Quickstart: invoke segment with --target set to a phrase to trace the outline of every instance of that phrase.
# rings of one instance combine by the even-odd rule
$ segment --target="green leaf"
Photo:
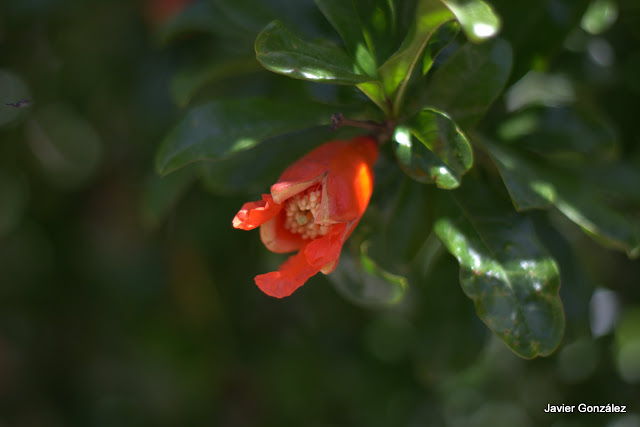
[[[424,109],[411,119],[407,121],[407,126],[397,126],[394,136],[396,157],[404,171],[415,180],[422,183],[434,183],[439,187],[445,189],[452,189],[459,186],[463,174],[470,169],[473,163],[473,156],[472,149],[466,137],[449,117],[443,113],[432,109]]]
[[[459,32],[460,26],[456,21],[450,21],[441,25],[432,35],[428,42],[423,54],[421,72],[421,76],[425,76],[431,68],[435,60],[439,53],[453,41]]]
[[[333,84],[355,85],[373,79],[361,73],[356,65],[343,50],[326,42],[305,42],[290,32],[278,21],[272,21],[258,36],[255,43],[257,58],[264,67],[273,72],[300,79]]]
[[[483,1],[479,0],[441,0],[454,14],[461,25],[468,39],[474,43],[478,43],[496,35],[499,31],[501,26],[500,20],[490,5]]]
[[[516,206],[523,208],[545,207],[545,201],[554,205],[566,216],[599,242],[609,247],[624,251],[632,258],[640,256],[640,227],[615,209],[615,207],[602,198],[596,188],[583,185],[588,179],[589,171],[561,170],[529,160],[511,150],[492,142],[484,141],[489,153],[494,160],[503,178],[505,184]]]
[[[528,108],[519,112],[503,122],[498,130],[501,139],[509,142],[520,149],[526,149],[542,156],[561,161],[565,163],[572,161],[588,161],[607,162],[615,158],[619,150],[616,131],[600,117],[583,109],[564,107],[549,107],[537,106]]]
[[[558,345],[564,332],[564,314],[558,292],[560,286],[558,269],[554,261],[536,237],[531,221],[526,217],[517,214],[484,186],[474,183],[466,185],[454,193],[457,202],[465,217],[446,216],[436,221],[435,231],[450,253],[456,257],[460,265],[460,281],[464,291],[473,301],[479,318],[517,354],[525,358],[550,355]]]
[[[547,182],[541,180],[533,169],[514,156],[510,151],[493,144],[488,147],[492,158],[503,180],[515,207],[519,211],[524,211],[532,209],[545,209],[551,206],[556,197],[555,188]]]
[[[215,60],[203,65],[199,65],[187,68],[181,70],[173,76],[170,89],[173,98],[179,106],[187,106],[192,97],[206,85],[218,81],[252,73],[262,70],[259,63],[252,56],[244,58],[227,58]]]
[[[393,274],[381,268],[368,254],[371,243],[365,240],[360,246],[360,255],[358,260],[348,251],[343,250],[340,260],[335,270],[328,277],[337,289],[344,297],[357,304],[368,306],[384,306],[396,304],[404,297],[408,287],[408,283],[405,277]]]
[[[423,185],[405,176],[392,205],[389,219],[385,228],[385,237],[386,256],[392,261],[392,265],[409,265],[423,246],[432,229],[433,219],[433,211],[432,207],[435,191],[434,187]]]
[[[368,97],[388,116],[391,112],[384,89],[380,81],[371,81],[358,84],[357,87]]]
[[[375,52],[380,57],[386,58],[385,53],[392,42],[391,34],[395,29],[392,13],[389,9],[390,3],[385,0],[374,0],[356,3],[351,1],[337,0],[315,0],[318,7],[340,35],[346,47],[354,62],[363,73],[375,78],[377,77],[377,65],[381,59],[376,59]],[[390,113],[384,88],[380,81],[373,81],[361,83],[356,86],[387,114]]]
[[[276,181],[285,168],[315,147],[328,140],[328,132],[326,127],[317,127],[291,133],[270,139],[248,150],[238,153],[232,157],[221,161],[201,162],[197,168],[204,187],[214,193],[226,195],[232,194],[263,193]],[[343,129],[330,136],[337,139],[344,137]]]
[[[160,174],[166,174],[194,161],[205,160],[220,160],[255,146],[266,139],[289,132],[323,124],[329,124],[331,115],[336,110],[332,107],[311,103],[302,104],[298,101],[288,101],[268,99],[235,99],[231,100],[219,100],[191,109],[186,116],[174,129],[163,142],[156,156],[156,166]]]
[[[0,69],[0,127],[14,122],[24,116],[26,111],[30,110],[30,92],[22,78],[10,72]]]
[[[419,63],[423,53],[431,37],[440,25],[455,18],[448,9],[438,0],[420,0],[417,6],[415,21],[399,50],[380,67],[379,72],[386,94],[392,100],[396,113],[400,110],[404,94],[412,74]]]
[[[480,45],[468,43],[454,53],[447,61],[434,71],[423,90],[417,89],[420,93],[418,107],[429,105],[447,113],[462,129],[469,130],[482,118],[488,108],[502,91],[510,73],[512,58],[511,48],[508,43],[500,39],[494,39]]]
[[[557,192],[557,197],[553,204],[566,216],[581,227],[586,233],[605,246],[626,252],[630,258],[637,258],[640,254],[640,227],[637,221],[633,222],[611,205],[583,185],[583,180],[570,175],[557,172],[550,172],[547,179],[555,188]]]
[[[375,78],[377,70],[376,61],[367,44],[355,5],[352,1],[336,0],[315,0],[315,2],[326,18],[340,35],[348,51],[355,60],[355,62],[364,73]]]

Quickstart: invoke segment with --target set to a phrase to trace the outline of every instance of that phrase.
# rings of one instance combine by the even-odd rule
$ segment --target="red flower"
[[[376,141],[368,137],[357,137],[349,141],[337,140],[321,145],[288,167],[271,189],[271,194],[263,194],[261,201],[245,203],[233,220],[233,228],[250,230],[260,226],[261,240],[267,248],[276,253],[298,252],[283,263],[277,271],[256,276],[255,282],[265,294],[280,298],[288,296],[319,271],[328,274],[334,270],[338,262],[342,246],[353,230],[366,209],[373,189],[373,174],[372,167],[377,157],[378,151]]]

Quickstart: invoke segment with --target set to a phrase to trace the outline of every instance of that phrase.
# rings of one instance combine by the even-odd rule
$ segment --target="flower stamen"
[[[301,193],[297,194],[286,201],[285,206],[286,217],[284,227],[291,232],[295,234],[300,234],[303,239],[314,239],[320,236],[324,236],[329,230],[329,226],[325,225],[316,224],[314,220],[318,213],[322,194],[322,187],[319,185],[315,185]]]

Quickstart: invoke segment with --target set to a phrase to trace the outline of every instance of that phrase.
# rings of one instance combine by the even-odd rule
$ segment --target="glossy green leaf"
[[[19,76],[4,70],[0,70],[0,127],[7,125],[16,121],[20,118],[24,116],[26,111],[30,110],[31,102],[29,89],[24,81]]]
[[[397,113],[400,109],[403,97],[412,74],[420,62],[424,51],[431,37],[440,26],[455,17],[439,0],[419,0],[417,7],[414,23],[398,51],[380,67],[379,72],[385,92],[392,101]]]
[[[377,67],[375,58],[367,44],[356,8],[355,4],[351,1],[337,0],[315,0],[315,2],[326,18],[340,35],[349,53],[354,59],[359,68],[366,74],[375,78],[377,70]]]
[[[597,191],[597,184],[592,187],[582,185],[587,178],[580,178],[584,174],[589,174],[589,171],[561,170],[529,160],[504,147],[485,141],[490,154],[498,167],[508,190],[516,206],[523,208],[545,207],[547,203],[552,203],[566,216],[602,244],[626,252],[631,258],[640,256],[640,225],[633,222],[616,210],[615,206],[608,203],[601,197],[603,190]]]
[[[264,67],[273,72],[300,79],[326,83],[352,85],[371,80],[372,78],[362,73],[344,50],[327,42],[307,42],[294,35],[278,21],[272,21],[258,36],[255,43],[257,58]]]
[[[434,183],[439,187],[445,189],[453,189],[460,185],[462,175],[471,168],[473,161],[472,149],[466,137],[448,116],[436,110],[430,109],[425,109],[407,121],[407,125],[397,127],[394,136],[395,143],[394,147],[396,156],[403,170],[411,177],[419,182],[426,183]]]
[[[163,142],[156,156],[156,167],[161,174],[166,174],[194,161],[205,160],[219,160],[248,149],[271,137],[320,124],[329,124],[331,115],[336,111],[332,107],[306,102],[302,108],[298,102],[267,99],[234,99],[232,100],[219,100],[191,109]]]
[[[431,68],[438,54],[445,48],[455,39],[459,32],[460,26],[456,21],[450,21],[441,25],[432,35],[423,53],[421,69],[421,75],[424,76]]]
[[[511,49],[508,43],[500,39],[494,39],[480,45],[468,43],[454,53],[447,61],[434,71],[423,90],[419,90],[419,106],[429,105],[447,113],[462,129],[469,130],[481,119],[489,107],[502,91],[509,76],[512,62],[512,56]]]
[[[477,43],[485,40],[496,35],[500,30],[501,24],[500,19],[489,4],[480,0],[441,0],[454,14],[461,25],[463,30],[470,41]]]
[[[391,31],[395,30],[392,13],[389,9],[391,3],[384,0],[376,0],[361,2],[356,2],[340,0],[315,0],[316,4],[341,37],[354,62],[364,74],[376,79],[378,61],[376,55],[384,57],[386,51],[385,46],[392,43]],[[379,81],[374,80],[358,84],[358,88],[386,113],[390,113],[386,95],[383,85]]]
[[[564,314],[558,292],[560,286],[558,269],[555,262],[537,239],[531,222],[528,218],[518,215],[499,198],[489,192],[485,186],[475,183],[466,185],[455,193],[455,198],[463,213],[463,217],[448,215],[436,221],[435,231],[450,253],[456,257],[460,265],[460,281],[464,291],[473,301],[478,315],[484,323],[516,353],[522,357],[528,358],[550,355],[560,342],[564,329]]]
[[[370,306],[393,305],[402,300],[408,288],[408,283],[405,277],[393,274],[380,267],[369,255],[370,241],[361,242],[359,259],[354,257],[349,251],[343,251],[337,267],[328,277],[340,293],[346,298],[360,305]]]
[[[555,188],[547,182],[541,180],[532,168],[517,158],[508,149],[499,147],[494,144],[489,146],[490,154],[502,178],[509,193],[515,208],[520,211],[524,211],[532,209],[545,209],[551,206],[556,197]]]
[[[391,113],[390,106],[382,85],[381,81],[371,81],[358,84],[357,87],[383,111],[387,116]]]
[[[602,244],[608,247],[626,252],[629,257],[636,258],[640,255],[640,224],[619,212],[616,207],[609,204],[590,189],[582,185],[582,181],[574,176],[553,171],[548,173],[548,182],[552,182],[558,194],[554,204],[564,215],[577,224],[589,235]]]

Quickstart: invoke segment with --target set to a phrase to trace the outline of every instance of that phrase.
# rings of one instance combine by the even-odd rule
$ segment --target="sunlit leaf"
[[[442,0],[443,3],[447,5],[454,14],[461,25],[463,30],[470,41],[477,43],[494,36],[499,32],[501,25],[500,19],[489,4],[480,0]]]
[[[376,80],[377,81],[371,81],[358,84],[357,87],[368,97],[386,114],[390,114],[390,109],[388,101],[381,82]]]
[[[485,186],[475,183],[468,183],[454,194],[464,216],[447,215],[436,221],[435,229],[438,236],[451,254],[456,257],[460,265],[460,281],[464,291],[474,302],[478,316],[517,354],[526,358],[550,355],[558,345],[562,337],[564,328],[564,317],[561,300],[558,295],[559,285],[559,273],[555,262],[537,239],[531,222],[528,218],[518,215],[499,198],[489,192]]]
[[[157,154],[156,165],[159,172],[164,175],[189,163],[200,160],[219,160],[248,149],[271,137],[320,124],[329,124],[331,115],[336,112],[332,107],[306,102],[303,109],[295,102],[270,99],[235,99],[231,100],[219,100],[191,109],[163,142]]]
[[[457,188],[460,184],[462,175],[471,168],[473,161],[473,155],[471,147],[466,137],[448,116],[436,110],[430,109],[425,109],[408,121],[406,127],[401,126],[397,127],[394,136],[394,147],[396,156],[404,171],[412,178],[423,183],[434,183],[441,188],[448,189]]]
[[[358,304],[369,306],[391,305],[399,302],[407,292],[408,284],[405,277],[393,274],[381,268],[368,254],[370,242],[365,240],[360,246],[360,255],[358,260],[348,251],[343,251],[337,268],[328,276],[338,291],[346,298]]]
[[[421,69],[421,75],[424,76],[431,68],[438,54],[450,44],[455,38],[458,35],[460,27],[456,21],[448,21],[442,25],[434,32],[429,40],[423,53]]]
[[[354,2],[341,0],[315,0],[316,4],[330,23],[340,35],[348,51],[354,59],[356,63],[365,74],[375,77],[377,68],[376,61],[367,44]]]
[[[502,91],[508,79],[511,67],[512,57],[511,49],[508,43],[500,39],[494,39],[480,45],[468,43],[458,50],[443,64],[433,72],[424,89],[420,90],[419,101],[419,107],[429,105],[447,113],[462,129],[469,130],[481,119],[489,107]]]
[[[366,74],[373,78],[377,77],[377,68],[376,51],[379,57],[385,57],[385,45],[392,43],[393,38],[391,34],[395,26],[391,12],[388,8],[390,3],[384,0],[375,0],[364,2],[355,2],[339,0],[315,0],[317,5],[329,21],[340,35],[355,64]],[[358,88],[362,91],[385,112],[389,112],[385,91],[381,83],[375,80],[358,84]]]
[[[291,77],[300,79],[327,83],[353,85],[373,79],[363,74],[344,50],[327,42],[307,42],[294,35],[278,21],[272,21],[258,36],[255,43],[257,58],[264,67],[271,71]]]
[[[510,150],[493,144],[489,146],[490,154],[502,178],[509,193],[515,208],[520,211],[524,211],[532,209],[544,209],[550,207],[556,198],[555,188],[549,183],[541,180],[539,176],[526,164],[512,154]]]
[[[418,3],[414,23],[398,51],[380,67],[379,72],[386,94],[392,99],[396,113],[401,108],[403,96],[414,69],[419,65],[423,53],[433,33],[444,23],[454,18],[451,12],[438,0],[422,0]]]
[[[484,141],[501,174],[515,205],[522,209],[546,207],[548,203],[555,205],[563,214],[582,228],[591,236],[606,246],[624,251],[631,257],[640,256],[640,225],[633,222],[601,197],[603,190],[597,191],[597,183],[593,188],[582,185],[587,178],[580,178],[586,171],[562,170],[527,159],[511,150],[492,142]]]

